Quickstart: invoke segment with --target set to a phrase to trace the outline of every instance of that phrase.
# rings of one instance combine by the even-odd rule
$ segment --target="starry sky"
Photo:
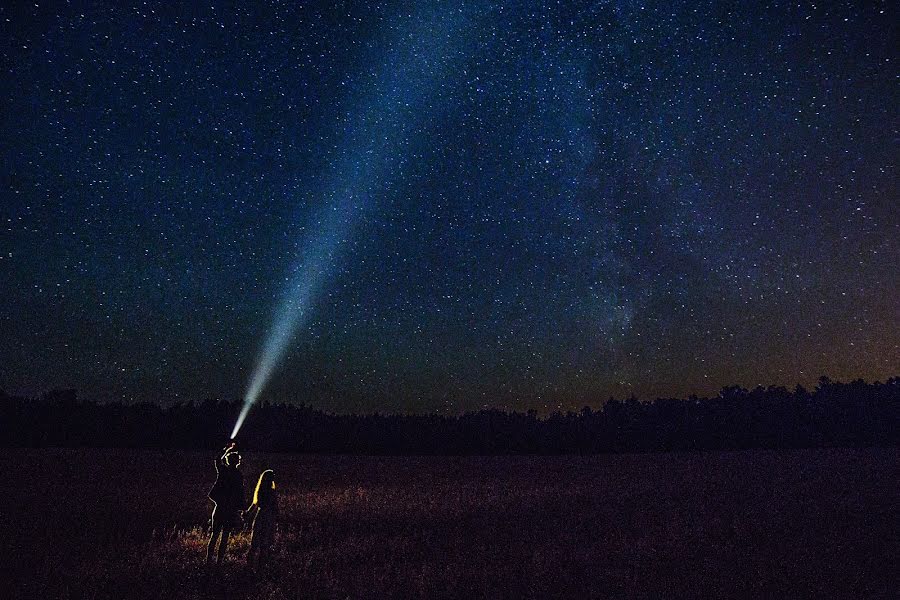
[[[900,215],[897,188],[897,13],[888,3],[691,2],[241,2],[237,3],[13,2],[0,5],[0,390],[31,394],[55,387],[75,387],[87,398],[168,403],[210,397],[240,399],[286,308],[303,293],[304,310],[269,376],[261,399],[305,402],[335,412],[459,412],[486,407],[542,411],[597,406],[608,397],[712,394],[725,385],[814,384],[818,377],[882,379],[900,374]]]

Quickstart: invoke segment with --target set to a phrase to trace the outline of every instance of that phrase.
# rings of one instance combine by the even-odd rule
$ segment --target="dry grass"
[[[246,486],[265,467],[275,468],[281,492],[282,517],[273,566],[254,576],[242,565],[249,541],[247,533],[236,537],[228,563],[215,569],[203,565],[209,505],[205,495],[212,482],[211,457],[199,453],[101,450],[7,450],[2,454],[4,515],[0,528],[1,569],[14,597],[57,598],[343,598],[750,597],[889,597],[897,588],[899,451],[890,449],[571,457],[393,458],[245,456]]]

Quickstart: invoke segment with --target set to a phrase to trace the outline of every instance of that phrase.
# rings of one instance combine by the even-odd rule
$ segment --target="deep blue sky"
[[[813,384],[817,377],[882,379],[900,373],[900,223],[897,187],[897,12],[886,3],[690,2],[338,3],[146,3],[7,3],[0,7],[0,219],[0,389],[29,394],[53,387],[76,387],[86,397],[161,401],[241,397],[297,264],[306,261],[329,211],[336,211],[323,278],[312,307],[262,397],[299,400],[334,411],[459,411],[488,406],[542,410],[597,405],[609,396],[711,394],[725,384]]]

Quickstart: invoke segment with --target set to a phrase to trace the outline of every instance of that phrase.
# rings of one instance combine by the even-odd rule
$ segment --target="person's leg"
[[[223,527],[218,551],[217,562],[222,564],[226,552],[231,532],[231,527]]]
[[[207,546],[207,553],[206,557],[207,563],[211,562],[216,544],[217,537],[219,536],[222,530],[221,526],[214,524]]]
[[[258,547],[258,559],[257,563],[259,568],[261,568],[267,563],[271,556],[274,544],[275,525],[271,522],[267,522],[265,527],[260,532]]]
[[[248,566],[253,567],[254,565],[254,559],[258,560],[259,552],[259,539],[255,532],[252,534],[250,548],[247,555],[247,562]]]
[[[257,567],[259,569],[263,568],[268,561],[271,551],[271,546],[267,544],[260,546],[258,550]]]
[[[259,542],[255,535],[250,538],[250,549],[247,553],[247,566],[254,569],[259,560]]]

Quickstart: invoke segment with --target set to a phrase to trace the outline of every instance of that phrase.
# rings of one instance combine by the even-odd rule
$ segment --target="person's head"
[[[253,501],[254,504],[258,504],[260,492],[262,490],[266,491],[275,489],[274,470],[269,469],[262,472],[260,476],[254,492]]]
[[[235,468],[239,467],[241,460],[241,456],[236,452],[230,452],[225,455],[224,460],[225,464],[231,468]]]

